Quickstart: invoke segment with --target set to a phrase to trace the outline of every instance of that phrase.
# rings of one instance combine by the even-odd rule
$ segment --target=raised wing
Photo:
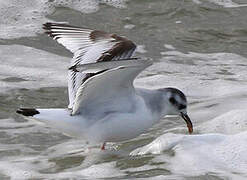
[[[97,66],[98,66],[101,73],[87,79],[78,90],[76,96],[75,103],[72,110],[72,115],[79,113],[87,114],[87,112],[94,113],[100,111],[104,113],[108,111],[125,111],[131,108],[131,100],[134,94],[135,94],[135,90],[133,86],[133,82],[136,76],[143,70],[153,63],[149,60],[132,60],[130,64],[129,61],[122,61],[106,62],[83,65],[87,68],[82,67],[84,66],[79,64],[76,70],[79,71],[87,70],[88,72],[91,68],[94,72]],[[102,69],[103,66],[106,69]],[[114,69],[109,69],[112,67]]]
[[[73,26],[67,24],[55,23],[46,23],[43,27],[48,35],[71,51],[74,55],[71,62],[71,66],[75,66],[81,64],[93,63],[98,62],[105,61],[109,61],[129,58],[133,53],[136,47],[136,45],[131,41],[125,38],[112,34],[106,33],[106,32]],[[78,89],[88,78],[94,75],[94,73],[79,73],[72,70],[69,70],[68,74],[69,78],[68,84],[69,94],[69,102],[70,100],[69,109],[73,106]]]

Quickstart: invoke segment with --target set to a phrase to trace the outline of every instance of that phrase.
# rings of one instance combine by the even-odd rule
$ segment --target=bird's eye
[[[172,98],[169,98],[170,103],[175,104],[176,102],[175,98],[171,97]]]

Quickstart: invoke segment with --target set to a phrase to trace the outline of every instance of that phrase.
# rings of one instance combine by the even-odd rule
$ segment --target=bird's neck
[[[163,117],[168,114],[168,110],[166,104],[166,100],[164,98],[164,92],[162,92],[158,89],[153,90],[149,89],[138,89],[137,91],[139,95],[143,98],[145,102],[147,107],[150,109],[154,116],[155,115],[159,119]]]

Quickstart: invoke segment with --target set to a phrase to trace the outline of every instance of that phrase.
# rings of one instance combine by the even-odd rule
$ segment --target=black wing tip
[[[65,26],[71,27],[70,24],[69,26],[67,22],[60,22],[54,23],[56,22],[52,23],[54,22],[47,22],[43,24],[43,29],[47,28],[45,29],[51,29],[52,26],[56,26],[67,27]]]
[[[49,22],[46,23],[44,23],[42,28],[45,30],[51,30],[52,26],[56,24]]]
[[[77,65],[75,65],[71,66],[68,70],[71,70],[75,72],[79,72],[77,69]]]
[[[52,31],[53,26],[52,28],[52,26],[58,25],[55,23],[48,22],[42,25],[44,26],[42,27],[45,31],[45,35],[46,33],[49,37],[54,38],[55,38],[55,36]]]
[[[44,29],[46,34],[48,34],[48,36],[53,37],[51,29],[53,28],[51,27],[52,25],[53,24],[48,22],[42,25],[44,26],[42,28]]]
[[[128,58],[119,59],[119,61],[123,61],[134,60],[138,60],[142,58],[138,57],[133,57],[131,58],[132,57]]]
[[[21,114],[25,116],[33,116],[37,114],[40,114],[40,112],[33,108],[19,108],[16,112],[16,113]]]
[[[53,28],[65,29],[68,28],[76,28],[81,29],[82,27],[71,25],[70,26],[68,22],[47,22],[43,24],[43,29],[47,30],[51,30]],[[85,27],[84,29],[86,29]]]
[[[42,27],[45,31],[46,34],[49,34],[47,35],[53,38],[56,38],[56,40],[59,38],[55,37],[59,34],[54,35],[56,34],[52,34],[55,32],[54,29],[59,29],[63,30],[69,28],[79,28],[81,27],[73,26],[70,25],[66,22],[59,22],[55,23],[51,22],[48,22],[44,23]]]

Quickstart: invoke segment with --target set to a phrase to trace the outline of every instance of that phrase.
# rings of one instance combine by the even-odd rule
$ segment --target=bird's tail
[[[68,136],[73,137],[79,137],[83,136],[84,132],[87,127],[87,121],[84,121],[82,117],[80,116],[72,116],[70,115],[70,111],[67,109],[43,109],[25,108],[21,108],[16,111],[16,113],[23,115],[29,120],[44,126],[48,127],[52,127],[57,130]]]
[[[19,108],[16,112],[16,113],[21,114],[25,116],[33,116],[37,114],[39,114],[41,113],[37,110],[33,108]]]

